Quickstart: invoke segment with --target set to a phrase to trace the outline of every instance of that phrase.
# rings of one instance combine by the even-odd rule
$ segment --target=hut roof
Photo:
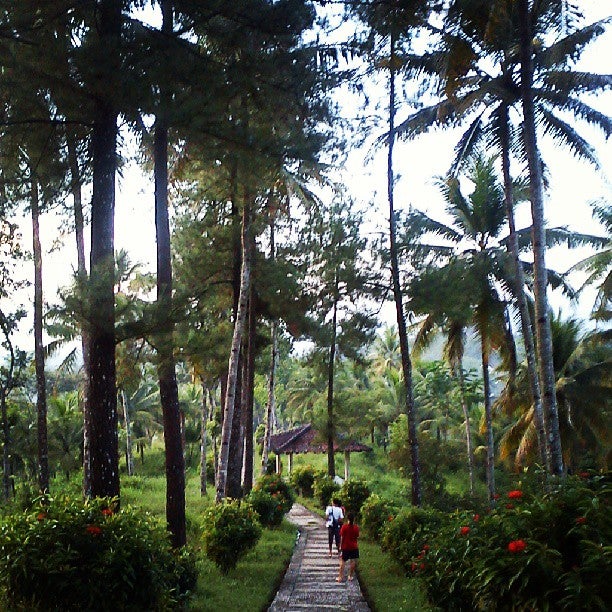
[[[327,442],[319,439],[317,432],[313,429],[311,424],[308,424],[283,432],[271,435],[270,447],[276,454],[289,453],[327,453]],[[372,450],[369,446],[353,440],[340,440],[335,441],[334,450],[338,451],[361,452]]]

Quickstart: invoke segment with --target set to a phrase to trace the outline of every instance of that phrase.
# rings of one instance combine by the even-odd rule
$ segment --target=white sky
[[[547,195],[546,210],[549,225],[567,225],[580,232],[601,233],[592,220],[587,201],[603,196],[612,201],[611,178],[599,175],[591,168],[575,159],[566,151],[557,149],[544,142],[542,146],[543,155],[551,171],[551,188]],[[450,165],[457,133],[447,131],[428,135],[410,143],[401,143],[396,147],[395,166],[399,177],[395,196],[397,209],[413,205],[435,216],[443,210],[441,199],[432,180],[434,176],[444,174]],[[125,177],[118,181],[115,230],[115,248],[128,250],[133,262],[140,261],[150,272],[155,270],[155,235],[153,185],[152,180],[141,175],[134,164],[125,169]],[[345,171],[349,188],[360,205],[375,213],[381,224],[386,224],[386,155],[383,150],[369,165],[364,163],[365,151],[354,151],[349,156]],[[44,292],[46,302],[55,302],[57,288],[70,282],[72,270],[76,267],[76,254],[73,235],[66,236],[63,247],[50,253],[51,246],[58,234],[59,220],[48,213],[41,221],[41,233],[45,253],[43,261]],[[585,54],[579,66],[594,72],[611,73],[612,28],[607,31]],[[597,133],[589,132],[579,125],[578,129],[596,148],[603,168],[610,173],[612,166],[612,144]],[[572,263],[585,256],[586,251],[580,249],[568,254],[563,248],[548,252],[548,264],[559,271],[565,271]],[[590,22],[611,15],[612,3],[608,0],[583,0],[581,5]],[[563,305],[563,311],[569,315],[574,307],[581,317],[587,317],[592,305],[592,293],[585,296],[579,304],[574,306]],[[607,93],[591,103],[602,112],[612,116],[612,91]],[[21,226],[26,249],[31,249],[31,230],[27,218]],[[529,224],[528,206],[518,212],[518,226]],[[26,277],[32,278],[31,263],[21,271]],[[550,303],[557,309],[563,302],[553,295]],[[31,329],[31,316],[22,327],[25,333]],[[31,290],[23,302],[32,303]],[[22,348],[30,350],[23,338]]]

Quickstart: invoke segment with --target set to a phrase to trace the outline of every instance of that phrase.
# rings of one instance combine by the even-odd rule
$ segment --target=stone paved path
[[[270,607],[268,612],[295,612],[307,610],[313,612],[337,611],[368,612],[369,608],[363,596],[357,579],[340,583],[335,582],[338,572],[339,561],[337,556],[328,558],[327,530],[324,525],[323,518],[313,513],[300,504],[294,504],[288,516],[289,520],[298,526],[299,532],[298,540],[288,568],[280,587]]]

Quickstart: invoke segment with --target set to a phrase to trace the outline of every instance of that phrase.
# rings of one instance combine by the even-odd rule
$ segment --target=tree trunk
[[[488,342],[485,338],[481,336],[481,349],[482,369],[484,393],[484,399],[485,419],[487,444],[486,457],[486,480],[490,504],[494,505],[495,487],[494,464],[494,442],[492,418],[492,412],[490,392],[489,359],[489,351]]]
[[[238,378],[238,370],[240,351],[247,313],[247,303],[250,285],[250,275],[251,267],[249,241],[251,218],[249,203],[245,197],[242,227],[242,260],[238,306],[235,322],[228,367],[228,376],[225,397],[224,413],[216,483],[216,502],[221,501],[226,495],[226,489],[230,441]]]
[[[468,467],[470,487],[470,492],[473,496],[475,492],[475,480],[474,457],[473,445],[470,421],[469,411],[466,399],[465,386],[465,379],[462,364],[460,363],[457,368],[459,381],[460,385],[461,401],[462,410],[464,415],[468,461]]]
[[[242,400],[243,378],[245,366],[244,343],[240,351],[235,393],[235,402],[230,440],[230,450],[228,459],[228,463],[226,487],[226,496],[234,499],[238,499],[242,497],[242,490],[241,483],[244,448],[243,405]]]
[[[254,449],[253,440],[254,398],[255,364],[255,342],[257,318],[256,314],[254,284],[251,283],[249,303],[248,326],[248,335],[245,364],[245,374],[243,378],[243,405],[244,447],[242,489],[246,496],[252,490],[253,484]],[[254,244],[250,245],[254,256]]]
[[[334,373],[336,346],[337,308],[338,276],[336,272],[335,278],[333,312],[331,327],[332,332],[329,352],[328,371],[327,404],[327,445],[328,467],[328,476],[333,479],[336,475],[335,468],[335,429],[333,409],[334,387]]]
[[[90,488],[87,494],[94,497],[118,497],[120,491],[118,461],[117,414],[115,360],[114,263],[114,222],[117,122],[118,113],[114,103],[113,93],[109,92],[108,96],[98,96],[94,102],[94,117],[92,139],[93,167],[93,181],[90,266],[92,282],[95,292],[95,303],[90,304],[90,323],[89,346],[90,368],[88,375],[88,396],[84,407],[88,412],[85,423],[90,429],[87,436],[90,442]],[[115,69],[119,69],[119,40],[121,35],[122,3],[117,0],[101,0],[96,7],[99,41],[105,46],[115,65]]]
[[[408,443],[410,448],[412,481],[411,486],[411,500],[413,505],[420,506],[422,497],[419,452],[417,433],[417,417],[413,394],[412,369],[400,281],[397,243],[396,242],[396,217],[394,207],[394,185],[393,154],[395,135],[395,42],[392,34],[390,42],[390,78],[389,111],[389,128],[387,178],[387,185],[389,209],[389,221],[390,225],[389,234],[391,276],[400,344],[402,367],[405,389],[405,409],[408,425]]]
[[[276,372],[278,354],[277,321],[272,319],[271,326],[271,357],[270,370],[268,384],[268,400],[266,408],[265,427],[261,465],[261,475],[264,476],[267,472],[267,468],[270,446],[270,442],[273,426],[275,407],[275,394]],[[274,219],[272,218],[270,224],[270,258],[272,262],[275,260],[275,232]]]
[[[0,327],[5,338],[5,345],[8,349],[9,353],[8,363],[6,368],[4,384],[0,389],[0,413],[2,421],[3,443],[3,498],[5,502],[9,500],[11,492],[11,479],[12,473],[11,469],[10,456],[11,443],[10,428],[7,411],[7,398],[13,386],[13,374],[15,366],[15,353],[13,345],[10,338],[10,329],[2,312],[0,310]]]
[[[132,443],[131,422],[129,412],[129,403],[125,391],[122,389],[120,390],[124,414],[124,418],[126,433],[126,469],[128,477],[134,475],[134,465],[132,447]]]
[[[181,431],[181,419],[173,349],[174,325],[172,315],[172,267],[168,205],[168,125],[166,115],[168,101],[166,95],[162,94],[162,107],[156,119],[154,142],[155,212],[157,247],[157,300],[162,330],[157,340],[158,364],[158,374],[164,431],[166,483],[166,517],[173,547],[177,548],[186,545],[185,486],[185,464]],[[166,36],[171,36],[173,28],[173,10],[170,2],[162,0],[161,5],[163,18],[162,31]]]
[[[84,219],[81,188],[82,182],[74,136],[67,129],[66,138],[71,179],[71,192],[73,199],[75,234],[77,253],[77,270],[80,286],[83,287],[87,277],[84,232]],[[87,335],[88,326],[86,321],[81,321],[81,345],[83,360],[83,391],[82,395],[85,399],[88,395],[87,386],[88,382],[89,360],[88,348],[89,344]],[[87,492],[90,488],[89,481],[89,449],[90,445],[88,437],[90,426],[89,422],[84,422],[83,433],[83,491]],[[88,420],[90,412],[84,410],[84,421]]]
[[[216,433],[212,437],[213,470],[214,474],[215,484],[216,488],[216,481],[218,469],[218,437]],[[209,397],[211,409],[210,412],[210,421],[213,422],[215,421],[216,404],[212,388],[209,392]],[[223,405],[223,400],[220,404]]]
[[[47,431],[47,410],[45,364],[45,359],[43,339],[43,298],[42,275],[42,252],[40,240],[39,211],[39,194],[38,185],[35,177],[31,176],[31,187],[30,198],[32,219],[33,241],[34,275],[34,323],[33,327],[35,347],[34,353],[35,359],[37,422],[38,470],[39,491],[44,494],[49,492],[48,436]]]
[[[514,211],[513,189],[510,171],[510,151],[508,106],[505,106],[501,128],[502,167],[504,186],[506,211],[509,227],[509,248],[513,265],[513,272],[515,279],[515,296],[520,316],[522,333],[526,355],[528,376],[534,411],[540,460],[545,467],[549,468],[549,458],[547,458],[545,428],[540,389],[535,358],[535,349],[530,315],[524,289],[525,281],[523,270],[519,255],[519,250],[515,224]]]
[[[524,120],[523,133],[529,171],[532,220],[532,243],[534,259],[534,286],[538,366],[547,434],[547,444],[551,470],[554,475],[562,475],[564,471],[556,396],[552,338],[547,293],[547,270],[545,261],[546,249],[542,172],[537,140],[533,89],[533,67],[529,4],[528,0],[519,0],[520,46],[521,70],[521,95]]]
[[[201,496],[205,496],[207,492],[207,466],[206,462],[207,456],[207,431],[208,415],[207,388],[202,380],[202,396],[201,419],[201,431],[200,454],[200,488]]]

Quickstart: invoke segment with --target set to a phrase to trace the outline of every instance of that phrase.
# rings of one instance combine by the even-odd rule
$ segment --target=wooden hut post
[[[293,466],[293,454],[294,453],[290,452],[288,454],[288,474],[291,474]]]
[[[281,475],[282,471],[281,457],[280,453],[277,453],[276,456],[276,473]]]
[[[344,475],[345,481],[350,479],[350,451],[345,449],[344,454]]]

